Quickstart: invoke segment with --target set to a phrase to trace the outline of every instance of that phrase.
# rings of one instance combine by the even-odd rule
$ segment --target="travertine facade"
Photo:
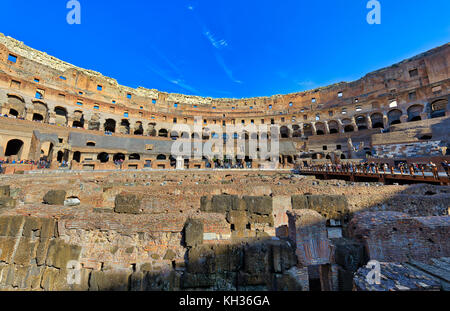
[[[0,35],[0,102],[2,115],[23,119],[19,121],[3,118],[0,124],[0,157],[10,156],[22,159],[37,160],[44,157],[57,163],[68,160],[73,168],[102,169],[114,168],[113,159],[126,160],[125,167],[136,168],[148,167],[159,168],[175,168],[175,160],[170,158],[171,143],[177,139],[200,136],[206,141],[217,138],[213,128],[234,124],[277,125],[281,136],[280,161],[282,165],[291,166],[297,161],[301,163],[313,160],[361,159],[367,156],[397,158],[447,154],[449,119],[449,71],[450,45],[447,44],[389,67],[371,73],[355,82],[338,84],[310,91],[264,98],[230,99],[217,99],[166,93],[142,88],[134,89],[119,85],[117,81],[93,71],[82,69],[30,48],[14,39]],[[200,162],[186,161],[186,168],[203,168],[206,162],[223,161],[210,156]],[[194,117],[200,117],[199,124],[205,131],[199,134],[193,133]],[[176,132],[171,129],[180,124],[187,125],[191,132]],[[257,134],[247,133],[246,137],[259,138]]]

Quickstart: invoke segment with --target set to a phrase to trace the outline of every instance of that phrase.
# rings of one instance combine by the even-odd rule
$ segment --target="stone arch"
[[[431,118],[436,118],[445,116],[446,111],[448,104],[448,100],[446,99],[441,99],[434,101],[431,105]]]
[[[75,128],[84,128],[84,124],[85,122],[83,112],[79,110],[75,110],[73,114],[73,120],[72,127]]]
[[[68,116],[67,110],[66,108],[59,106],[58,106],[54,108],[55,116],[55,121],[56,125],[60,125],[65,126],[67,125],[67,114]]]
[[[33,121],[44,121],[47,119],[48,112],[48,108],[46,104],[42,102],[38,101],[34,101],[33,104],[32,108],[33,112]],[[42,119],[39,117],[35,120],[35,115],[38,116],[41,115]]]
[[[136,153],[132,154],[129,155],[129,160],[140,160],[140,155]]]
[[[97,159],[98,160],[102,163],[105,163],[109,161],[109,154],[105,152],[102,152],[98,154]]]
[[[116,121],[113,119],[107,119],[106,121],[105,119],[104,128],[105,132],[108,132],[115,133],[116,125]]]
[[[305,136],[308,137],[313,135],[313,129],[311,124],[304,124],[304,129],[303,131]]]
[[[159,130],[158,135],[160,137],[168,137],[168,130],[163,128]]]
[[[411,106],[407,109],[408,118],[408,122],[411,122],[418,121],[422,120],[421,115],[423,111],[424,108],[423,105],[416,104]]]
[[[134,129],[134,133],[132,134],[137,135],[143,135],[144,133],[144,131],[143,126],[141,121],[137,121],[135,124]]]
[[[339,123],[337,121],[333,120],[328,122],[328,126],[329,128],[330,134],[334,134],[339,133]]]
[[[400,124],[401,122],[402,111],[398,109],[393,109],[388,112],[388,121],[389,125],[391,125]]]
[[[149,123],[148,126],[147,135],[149,136],[153,136],[153,137],[157,136],[157,132],[155,128],[156,127],[156,123]]]
[[[167,156],[163,154],[159,154],[157,157],[157,160],[167,160]]]
[[[44,116],[38,113],[34,113],[32,117],[32,121],[39,122],[43,122],[44,120]]]
[[[125,161],[125,155],[122,153],[116,153],[113,157],[113,161]]]
[[[19,112],[16,110],[12,108],[9,111],[8,116],[11,117],[18,118],[19,116]]]
[[[19,159],[21,158],[23,149],[24,143],[22,140],[16,139],[11,139],[13,140],[9,140],[6,146],[5,151],[5,155],[6,157],[13,156],[17,156],[18,160]]]
[[[13,94],[8,94],[7,97],[8,97],[7,101],[9,109],[17,112],[17,117],[21,117],[24,116],[26,108],[25,106],[25,102],[23,98],[17,95]]]
[[[364,130],[368,129],[368,125],[366,116],[360,115],[359,115],[355,117],[355,122],[358,129],[359,130]]]
[[[75,152],[74,152],[73,156],[73,160],[79,163],[81,162],[81,152],[77,151]]]
[[[126,135],[130,134],[130,123],[128,119],[122,119],[120,125],[120,133],[122,134],[126,134]]]
[[[291,134],[291,133],[290,129],[286,126],[281,126],[280,129],[280,134],[281,138],[290,138]]]
[[[384,128],[383,114],[382,114],[378,112],[377,113],[373,113],[370,118],[371,118],[372,126],[372,128],[381,128],[385,129]]]
[[[292,128],[293,128],[293,132],[292,137],[301,137],[302,135],[301,129],[300,125],[293,125]]]
[[[316,134],[319,135],[325,135],[326,133],[325,124],[321,122],[319,122],[315,124],[316,128]]]

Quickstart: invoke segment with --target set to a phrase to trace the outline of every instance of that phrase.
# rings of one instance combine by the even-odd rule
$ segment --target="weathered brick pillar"
[[[333,250],[328,237],[326,226],[326,219],[317,212],[309,209],[303,209],[301,210],[295,210],[287,212],[289,220],[289,238],[295,243],[298,262],[301,266],[318,265],[330,264],[332,261]]]

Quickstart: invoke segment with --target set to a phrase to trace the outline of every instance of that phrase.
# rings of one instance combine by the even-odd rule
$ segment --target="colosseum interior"
[[[209,98],[168,93],[140,87],[135,89],[119,85],[116,81],[97,72],[76,67],[0,34],[0,158],[3,173],[0,178],[0,290],[8,291],[211,290],[341,291],[394,290],[448,290],[450,286],[450,193],[448,173],[441,164],[450,160],[450,82],[449,78],[450,44],[446,44],[348,83],[340,83],[300,93],[243,99]],[[222,133],[230,125],[264,125],[278,132],[266,139],[279,142],[279,155],[273,157],[275,167],[266,167],[268,159],[244,153],[236,157],[238,145],[226,143],[235,138]],[[223,157],[212,152],[200,158],[172,156],[173,143],[198,140],[202,149],[213,141],[226,150]],[[373,260],[381,266],[382,282],[372,282],[366,277]],[[244,131],[237,139],[265,141],[259,134]],[[428,166],[431,160],[437,167]]]

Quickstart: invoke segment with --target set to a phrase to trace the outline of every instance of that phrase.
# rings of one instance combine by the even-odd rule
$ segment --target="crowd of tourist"
[[[365,162],[361,163],[354,163],[332,164],[331,163],[316,165],[309,165],[301,166],[300,170],[318,171],[327,172],[355,173],[376,174],[392,174],[399,173],[403,175],[409,175],[413,176],[421,173],[424,177],[426,172],[431,172],[435,178],[439,178],[439,166],[430,160],[428,163],[411,163],[401,162],[395,165],[390,165],[386,163]],[[450,164],[445,159],[440,165],[445,173],[449,176]]]
[[[23,160],[17,161],[19,160],[0,159],[0,174],[4,173],[4,166],[8,164],[23,165],[27,164],[30,165],[36,165],[38,169],[50,168],[50,162],[47,161],[42,159],[39,161],[27,160]]]

